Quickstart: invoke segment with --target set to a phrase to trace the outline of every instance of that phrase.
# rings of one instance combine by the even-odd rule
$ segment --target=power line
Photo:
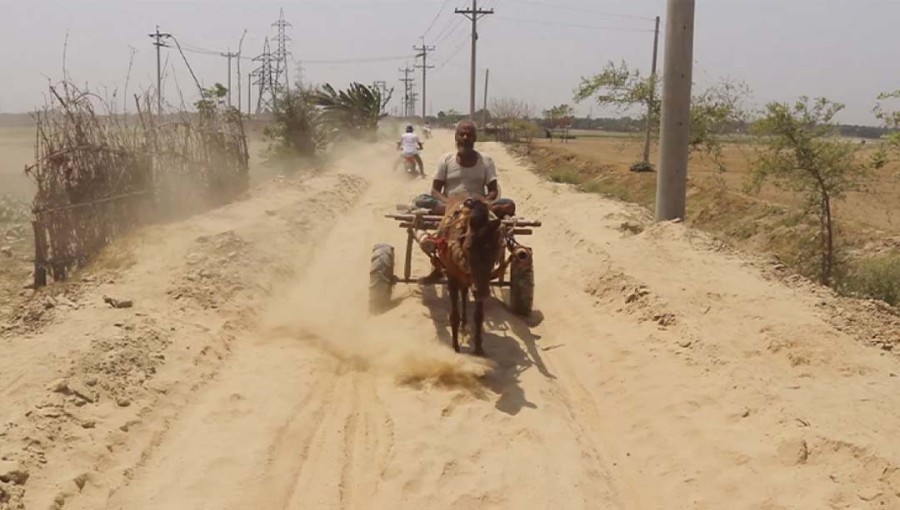
[[[596,10],[587,8],[559,5],[547,2],[536,0],[516,0],[516,3],[522,3],[550,7],[561,10],[565,10],[579,12],[585,12],[603,16],[627,19],[631,19],[647,21],[655,21],[655,18],[636,15],[609,12]]]
[[[464,46],[467,41],[468,43],[468,37],[466,37],[451,51],[451,55],[445,59],[436,67],[435,71],[442,69],[445,65],[451,64],[451,60],[452,60],[457,56]]]
[[[435,44],[440,43],[448,37],[455,33],[458,28],[464,24],[464,19],[460,18],[449,18],[447,23],[442,31],[438,33],[435,37]]]
[[[407,55],[389,56],[382,57],[360,58],[339,59],[331,60],[303,60],[303,64],[347,64],[370,63],[379,62],[396,61],[407,60],[412,56],[408,54]]]
[[[453,26],[451,30],[447,31],[442,37],[436,38],[435,43],[436,44],[443,42],[458,32],[459,28],[463,27],[465,24],[465,20],[461,18],[457,18],[457,23]]]
[[[196,76],[190,64],[181,48],[180,43],[174,35],[169,35],[169,37],[175,42],[176,46],[184,61],[199,91],[203,91],[199,81]]]
[[[336,59],[312,60],[302,59],[303,64],[350,64],[367,63],[408,60],[412,55],[410,54],[402,55],[371,57]],[[194,47],[190,47],[182,44],[182,48],[185,53],[192,53],[207,56],[221,57],[221,52],[217,51]],[[240,59],[246,61],[253,61],[253,57],[241,56]]]
[[[428,34],[443,13],[444,9],[449,1],[450,0],[444,0],[435,17],[429,25],[425,32],[423,33],[423,37],[428,35]]]
[[[410,0],[383,0],[377,1],[373,0],[369,0],[350,2],[335,2],[332,0],[294,2],[304,6],[315,6],[338,7],[343,10],[347,7],[376,8],[381,8],[378,6],[386,6],[394,4],[427,3],[425,0],[417,0],[417,2],[410,2]],[[440,0],[427,0],[435,3]]]
[[[652,33],[655,31],[651,29],[624,28],[620,27],[610,27],[587,25],[578,24],[563,22],[557,22],[551,21],[516,18],[501,16],[496,16],[496,19],[524,23],[528,23],[542,25],[553,25],[567,27],[606,31],[630,32],[643,33]]]
[[[221,53],[217,51],[194,48],[186,45],[182,45],[182,51],[189,53],[211,56],[219,57]]]

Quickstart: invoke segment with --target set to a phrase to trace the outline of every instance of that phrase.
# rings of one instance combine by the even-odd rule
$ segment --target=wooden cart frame
[[[439,226],[443,216],[430,214],[427,209],[412,209],[399,214],[389,214],[384,217],[397,221],[400,228],[405,230],[407,235],[402,277],[395,275],[395,250],[391,244],[377,244],[373,249],[370,271],[370,308],[376,311],[389,307],[393,285],[400,283],[410,284],[421,282],[412,276],[412,258],[413,248],[416,244],[432,261],[436,266],[441,267],[437,252],[438,246],[432,234]],[[532,312],[534,291],[534,265],[532,249],[518,242],[516,237],[533,235],[534,228],[541,227],[541,221],[511,217],[500,220],[505,255],[493,272],[491,286],[509,289],[509,306],[517,314],[527,316]],[[445,284],[447,280],[443,279],[433,285]]]

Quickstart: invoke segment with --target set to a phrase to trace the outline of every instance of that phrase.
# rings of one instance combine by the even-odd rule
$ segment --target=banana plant
[[[390,99],[394,89],[391,89],[385,97],[379,88],[354,82],[346,90],[336,90],[331,84],[325,84],[314,95],[315,104],[321,108],[323,120],[338,130],[350,133],[359,132],[371,133],[375,131],[379,120],[388,114],[382,113],[384,107]]]

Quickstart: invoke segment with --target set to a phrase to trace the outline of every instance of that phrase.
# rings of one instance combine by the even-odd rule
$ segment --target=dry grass
[[[33,202],[35,242],[35,286],[45,285],[47,274],[57,281],[65,279],[68,272],[83,265],[111,241],[139,225],[162,219],[172,219],[229,201],[245,190],[248,184],[248,148],[240,115],[212,106],[202,109],[198,115],[160,118],[149,114],[149,97],[137,103],[139,114],[136,118],[117,114],[114,108],[93,94],[64,81],[49,88],[51,101],[36,115],[36,160],[27,170],[37,189]]]
[[[848,294],[879,299],[889,304],[896,306],[900,305],[900,253],[891,253],[855,261],[847,270],[841,281],[841,291]]]
[[[743,190],[750,171],[753,149],[746,145],[726,144],[723,151],[726,172],[720,171],[714,161],[701,155],[692,156],[689,169],[687,223],[714,234],[741,249],[774,254],[795,271],[813,279],[817,273],[819,261],[816,252],[816,222],[799,208],[799,198],[768,186],[757,195],[748,195]],[[841,259],[837,287],[844,292],[896,302],[895,294],[900,285],[900,257],[885,257],[877,255],[900,241],[900,224],[893,220],[900,211],[900,164],[893,163],[871,175],[864,191],[852,193],[835,207],[839,240],[843,253],[855,253]],[[654,209],[657,173],[634,173],[628,169],[640,157],[641,142],[629,137],[591,137],[562,143],[536,140],[528,152],[539,172],[553,181],[577,185],[582,191],[598,193]],[[868,157],[875,149],[863,150],[862,157]]]
[[[551,150],[560,156],[575,155],[582,164],[588,162],[605,167],[608,172],[615,174],[614,179],[623,183],[631,196],[655,197],[656,173],[635,174],[627,169],[640,158],[642,142],[632,137],[612,136],[578,138],[567,143],[552,142],[542,139],[534,141],[533,147]],[[874,173],[864,192],[850,193],[846,200],[836,205],[835,214],[845,222],[894,234],[900,234],[900,162],[895,162]],[[701,155],[693,156],[690,163],[689,183],[700,188],[723,188],[730,193],[744,197],[743,187],[749,174],[754,148],[744,144],[727,144],[722,148],[726,172],[719,171],[714,161]],[[768,186],[763,188],[760,194],[749,199],[795,207],[800,202],[790,194]],[[869,157],[875,150],[871,143],[863,152],[862,157]],[[645,187],[654,188],[652,193],[636,190]],[[638,202],[650,206],[652,202]]]

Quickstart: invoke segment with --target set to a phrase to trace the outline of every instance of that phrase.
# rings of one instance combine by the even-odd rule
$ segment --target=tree
[[[531,117],[533,113],[533,109],[531,105],[522,100],[508,97],[500,97],[492,101],[490,110],[493,118],[499,121],[501,120],[514,119],[518,118],[522,119]]]
[[[659,118],[661,102],[657,90],[658,81],[643,77],[639,70],[629,68],[627,62],[623,61],[619,64],[608,62],[602,72],[589,78],[582,77],[581,83],[575,92],[574,101],[579,102],[594,98],[600,106],[613,107],[620,113],[638,106],[651,106],[650,110],[655,118]]]
[[[832,205],[849,191],[858,189],[868,168],[857,156],[859,145],[836,137],[835,117],[845,106],[821,97],[811,102],[808,97],[803,97],[792,106],[784,103],[771,103],[767,105],[764,117],[753,125],[754,132],[764,138],[765,144],[753,164],[748,188],[758,192],[764,182],[771,181],[779,188],[801,194],[809,211],[818,216],[821,260],[820,280],[823,285],[831,285],[835,253]]]
[[[378,87],[366,85],[354,82],[345,90],[336,90],[330,84],[326,84],[313,95],[316,104],[322,108],[322,120],[339,131],[349,135],[359,134],[374,135],[379,120],[387,115],[382,113],[385,105],[389,102],[393,89],[384,97]]]
[[[463,114],[454,109],[450,109],[446,111],[439,111],[436,117],[436,124],[443,127],[451,127],[461,120],[468,118],[468,114]]]
[[[650,115],[651,136],[658,136],[661,110],[660,78],[643,77],[640,70],[630,68],[624,61],[619,64],[609,62],[601,73],[588,78],[583,77],[580,85],[575,91],[574,98],[577,103],[593,98],[601,106],[614,108],[621,114],[639,107],[642,123],[646,124],[648,110]],[[721,154],[720,136],[746,121],[747,115],[742,100],[749,95],[749,89],[745,84],[726,80],[706,88],[692,97],[691,112],[691,131],[690,144],[692,153],[702,151],[713,157],[720,170],[724,170]],[[651,169],[647,160],[636,164],[633,169]]]
[[[571,125],[574,112],[572,108],[567,104],[563,104],[546,109],[542,112],[545,120],[545,126],[551,130],[555,129],[562,128],[564,132],[560,139],[566,141],[568,138],[568,130]],[[548,134],[552,142],[552,134]]]
[[[212,87],[200,89],[200,99],[195,102],[194,105],[198,112],[201,122],[210,122],[214,120],[219,113],[224,112],[228,116],[240,118],[240,113],[237,109],[227,107],[225,99],[228,93],[228,89],[218,82]]]
[[[568,127],[571,123],[573,114],[573,110],[569,105],[563,104],[546,109],[542,112],[546,123],[551,128]]]
[[[694,152],[703,152],[710,156],[721,172],[725,170],[721,141],[723,135],[736,132],[747,124],[750,116],[743,102],[750,92],[748,86],[741,82],[722,81],[707,88],[692,97],[691,113],[690,150]]]
[[[900,110],[890,110],[886,102],[900,100],[900,90],[892,92],[880,94],[874,112],[877,118],[883,122],[885,127],[889,132],[883,136],[884,142],[876,153],[873,161],[876,167],[882,167],[887,163],[889,152],[900,152]]]
[[[273,120],[265,129],[264,133],[269,142],[269,154],[277,158],[292,157],[314,157],[325,148],[326,142],[325,131],[322,126],[321,115],[315,105],[316,91],[298,86],[280,95],[273,112]]]
[[[529,140],[541,132],[539,128],[531,119],[534,110],[531,105],[524,101],[506,97],[501,97],[492,101],[491,110],[496,136],[499,141],[512,142],[518,141],[524,138]]]
[[[658,132],[661,107],[660,95],[658,91],[658,79],[654,77],[644,78],[639,69],[630,69],[624,60],[618,65],[609,61],[602,72],[590,78],[582,77],[582,81],[575,93],[575,101],[580,102],[593,97],[601,107],[612,107],[620,114],[639,106],[643,108],[642,116],[644,125],[650,124],[650,130],[645,133],[645,145],[641,161],[631,166],[632,171],[652,171],[653,167],[649,160],[650,137]],[[646,115],[650,112],[649,121]]]

